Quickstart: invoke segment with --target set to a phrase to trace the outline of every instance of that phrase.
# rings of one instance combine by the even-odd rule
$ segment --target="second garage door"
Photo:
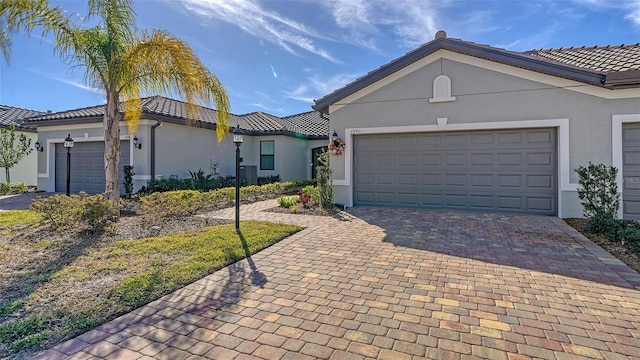
[[[370,135],[354,136],[354,205],[410,207],[494,211],[557,215],[557,153],[555,128],[517,130]]]
[[[91,194],[103,193],[105,189],[104,148],[104,142],[76,142],[71,150],[71,165],[70,188],[70,193],[77,193],[81,191]],[[66,190],[66,150],[62,144],[56,144],[56,172],[55,181],[56,191],[63,192]],[[120,145],[121,153],[119,167],[119,180],[121,192],[123,194],[123,166],[129,164],[130,158],[130,154],[129,141],[121,141]]]

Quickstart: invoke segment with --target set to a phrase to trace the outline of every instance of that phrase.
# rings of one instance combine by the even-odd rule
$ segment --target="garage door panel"
[[[394,205],[396,202],[395,193],[387,192],[376,192],[375,195],[376,202],[382,205]]]
[[[398,174],[398,183],[401,185],[418,185],[418,174]]]
[[[444,197],[446,207],[455,208],[464,208],[468,207],[467,200],[467,196],[463,194],[454,194],[448,193],[450,194],[445,194]]]
[[[506,210],[518,210],[523,209],[522,198],[517,196],[499,196],[498,199],[498,209],[503,211]]]
[[[527,175],[526,178],[527,186],[533,188],[539,188],[550,189],[554,188],[554,177],[550,175]]]
[[[540,211],[544,212],[549,211],[553,209],[553,198],[543,197],[539,198],[533,197],[527,197],[527,209],[534,211]]]
[[[470,159],[470,165],[475,166],[484,166],[493,165],[494,161],[494,155],[492,154],[471,154]]]
[[[627,150],[623,155],[623,166],[628,165],[640,165],[640,151],[627,149]],[[630,170],[631,173],[634,170]]]
[[[378,174],[376,177],[376,184],[381,185],[392,185],[396,182],[396,178],[395,174]]]
[[[518,165],[522,163],[522,154],[520,153],[498,153],[498,161],[497,165],[501,166],[510,165]]]
[[[495,206],[494,198],[493,196],[481,195],[472,195],[470,198],[471,202],[470,206],[474,209],[493,209]]]
[[[399,193],[398,196],[398,202],[400,205],[409,206],[415,206],[419,205],[418,200],[418,199],[415,194],[416,193]]]
[[[533,153],[528,153],[526,158],[527,160],[526,165],[527,167],[534,166],[553,166],[554,162],[555,154],[550,152],[531,152]]]
[[[70,192],[75,193],[83,191],[89,194],[103,193],[105,190],[104,146],[104,142],[76,142],[71,150],[71,165]],[[66,166],[67,152],[62,144],[56,144],[55,149],[55,185],[56,191],[62,192],[66,191],[66,178],[67,168]],[[121,153],[119,169],[119,180],[121,192],[124,192],[123,184],[123,166],[129,164],[130,154],[129,141],[121,141]]]
[[[536,143],[551,144],[554,139],[551,133],[547,131],[542,131],[538,132],[534,131],[530,131],[528,132],[527,133],[527,143],[531,144],[532,143]]]
[[[427,133],[414,136],[396,135],[395,147],[368,149],[366,154],[361,154],[360,142],[369,143],[379,135],[359,135],[354,137],[355,205],[401,206],[543,213],[555,216],[557,205],[557,189],[555,129],[481,131],[453,133]],[[384,185],[377,175],[375,183],[365,183],[363,176],[374,173],[384,174]],[[411,139],[411,146],[403,147],[398,145],[401,141]],[[378,160],[383,156],[395,158],[395,162]],[[362,160],[372,156],[376,158],[375,164]]]
[[[623,184],[622,182],[623,197],[622,201],[623,217],[626,219],[640,220],[640,123],[628,123],[623,125],[622,140],[623,153],[622,158],[622,170]]]
[[[476,187],[492,187],[494,184],[494,175],[490,174],[470,174],[470,180],[471,186]]]
[[[503,145],[521,145],[523,141],[522,140],[522,136],[520,133],[510,132],[508,133],[499,133],[498,136],[498,144]]]
[[[450,154],[446,155],[445,160],[445,165],[449,167],[452,166],[465,166],[466,164],[466,158],[468,156],[464,153],[461,153],[457,154]]]

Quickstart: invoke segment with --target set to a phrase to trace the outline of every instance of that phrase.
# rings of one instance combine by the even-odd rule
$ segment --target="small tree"
[[[11,124],[8,128],[0,128],[0,165],[5,169],[6,179],[10,190],[10,169],[20,162],[20,160],[32,152],[31,145],[31,139],[27,137],[23,134],[17,135],[15,125]]]
[[[582,203],[585,217],[604,216],[615,218],[620,205],[620,195],[618,192],[618,186],[616,181],[618,169],[614,167],[601,164],[593,164],[589,162],[587,167],[580,166],[575,170],[579,176],[579,183],[578,196]]]
[[[130,198],[133,192],[133,176],[135,175],[134,168],[132,165],[124,165],[123,168],[124,175],[123,176],[123,184],[125,192],[127,198]]]
[[[329,166],[330,154],[327,150],[323,150],[321,154],[317,158],[320,164],[317,169],[317,182],[320,195],[320,203],[321,207],[327,209],[334,205],[332,182],[332,171]]]

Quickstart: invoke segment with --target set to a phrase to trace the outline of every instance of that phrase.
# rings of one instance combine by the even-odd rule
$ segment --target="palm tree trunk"
[[[108,91],[106,97],[105,113],[103,121],[105,146],[104,158],[105,164],[105,198],[115,201],[119,200],[120,194],[118,177],[118,173],[120,153],[120,141],[119,137],[120,131],[119,126],[120,114],[118,110],[118,106],[119,102],[118,95]]]

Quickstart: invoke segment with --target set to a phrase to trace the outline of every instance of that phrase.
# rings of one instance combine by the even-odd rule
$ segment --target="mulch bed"
[[[568,224],[608,252],[618,259],[626,264],[633,269],[640,273],[640,256],[629,251],[627,248],[620,244],[609,240],[603,235],[590,233],[586,231],[588,219],[569,218],[568,219],[564,219]]]

